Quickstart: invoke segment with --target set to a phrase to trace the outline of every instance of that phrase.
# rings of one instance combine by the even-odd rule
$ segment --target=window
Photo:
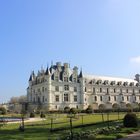
[[[128,89],[126,89],[126,93],[128,93]]]
[[[108,98],[108,101],[112,100],[111,99],[110,95]]]
[[[44,87],[42,87],[42,92],[44,92]]]
[[[109,89],[107,87],[107,93],[109,93]]]
[[[33,102],[35,102],[35,96],[33,99]]]
[[[42,102],[46,101],[45,100],[44,95],[42,98]]]
[[[122,97],[122,101],[124,101],[124,97]]]
[[[64,77],[64,82],[68,82],[68,77]]]
[[[134,101],[136,101],[136,96],[134,96]]]
[[[56,95],[55,97],[55,101],[58,102],[59,102],[59,95]]]
[[[74,95],[74,102],[77,102],[77,95]]]
[[[94,99],[95,99],[96,102],[97,100],[97,96],[96,95]]]
[[[73,82],[77,82],[77,79],[75,78],[73,78]]]
[[[64,101],[68,102],[68,94],[64,94]]]
[[[114,89],[114,93],[116,93],[116,89]]]
[[[64,85],[64,90],[67,91],[69,90],[69,85]]]
[[[55,86],[55,91],[59,91],[59,86]]]
[[[85,88],[85,92],[87,92],[86,86]]]
[[[127,95],[127,100],[128,102],[129,98]]]
[[[45,88],[45,91],[47,91],[47,88]]]
[[[57,76],[55,76],[55,81],[59,81],[59,77]]]
[[[93,88],[93,93],[95,93],[95,88]]]
[[[100,88],[100,93],[102,93],[102,88]]]
[[[37,91],[40,92],[40,88],[39,87]]]
[[[77,87],[74,87],[74,92],[77,92]]]
[[[116,101],[116,96],[114,96],[114,101]]]
[[[102,101],[102,96],[100,96],[100,101]]]

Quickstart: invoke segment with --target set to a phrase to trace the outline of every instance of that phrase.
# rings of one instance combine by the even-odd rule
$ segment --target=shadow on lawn
[[[45,140],[49,139],[53,140],[55,137],[55,139],[59,137],[63,134],[63,131],[60,135],[60,133],[51,134],[50,131],[50,129],[46,128],[25,128],[25,131],[24,132],[20,132],[18,129],[17,127],[17,129],[7,130],[8,129],[2,130],[0,130],[0,140],[27,140],[25,139],[30,140]]]

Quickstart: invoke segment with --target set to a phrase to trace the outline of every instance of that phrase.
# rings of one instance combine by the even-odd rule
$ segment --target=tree
[[[116,102],[115,105],[114,103],[112,107],[113,109],[113,110],[118,112],[118,121],[120,117],[119,113],[120,115],[120,107]]]
[[[26,102],[27,98],[25,95],[21,95],[23,96],[15,97],[11,97],[10,101],[8,102],[12,104],[18,103],[22,103]]]
[[[92,107],[91,106],[90,104],[86,110],[86,113],[92,113],[93,111]]]
[[[0,114],[4,115],[5,113],[6,115],[6,109],[4,107],[0,107]]]
[[[99,109],[101,113],[102,117],[102,121],[104,122],[104,115],[103,111],[105,110],[105,105],[104,104],[100,104],[99,107]]]
[[[66,113],[69,113],[70,111],[70,107],[66,106],[64,109],[65,114]]]

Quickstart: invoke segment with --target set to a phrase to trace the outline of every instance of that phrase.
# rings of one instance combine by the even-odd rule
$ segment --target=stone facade
[[[46,71],[42,69],[38,72],[37,76],[33,71],[30,76],[29,83],[29,87],[27,88],[27,92],[28,106],[29,110],[35,110],[39,107],[40,107],[47,110],[62,110],[66,107],[82,109],[86,109],[89,105],[92,106],[93,110],[95,109],[99,109],[103,108],[107,109],[118,108],[126,108],[130,107],[137,108],[139,107],[140,99],[140,90],[139,77],[138,73],[135,77],[135,80],[131,79],[121,78],[109,77],[89,75],[83,75],[82,70],[78,73],[78,67],[75,66],[72,70],[67,62],[63,64],[62,66],[60,62],[57,62],[56,65],[52,65],[49,69],[49,66]]]

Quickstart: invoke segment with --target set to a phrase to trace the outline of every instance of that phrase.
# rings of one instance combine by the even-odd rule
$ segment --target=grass
[[[47,120],[44,121],[44,120],[38,122],[30,123],[25,123],[25,132],[21,132],[18,130],[19,126],[19,124],[8,124],[1,128],[0,129],[0,140],[55,140],[58,138],[60,138],[65,135],[69,133],[71,131],[69,130],[70,126],[69,119],[66,114],[54,114],[52,115],[47,115]],[[90,115],[84,115],[83,118],[83,124],[89,124],[93,123],[102,122],[102,116],[99,114],[92,114]],[[101,123],[99,124],[98,124],[90,126],[77,128],[73,128],[73,131],[76,132],[84,131],[89,130],[94,130],[98,128],[103,128],[101,127],[107,126],[107,124]],[[112,134],[108,135],[97,135],[97,139],[111,139],[116,138],[116,134]],[[68,128],[62,131],[50,132],[51,124],[51,118],[57,118],[53,120],[53,128]],[[77,126],[82,124],[82,118],[80,115],[78,119],[73,119],[73,126]],[[112,113],[109,115],[110,120],[117,120],[118,118],[117,113]],[[126,129],[124,128],[121,133],[124,136],[128,134],[128,132],[137,130],[135,129],[136,130],[129,128],[130,129]],[[120,118],[121,120],[124,116],[124,113],[120,113]],[[104,118],[104,120],[107,121],[107,116],[105,113]],[[116,125],[118,124],[112,123],[109,124],[112,125]],[[35,126],[31,126],[31,124],[33,125]],[[41,125],[38,125],[39,124]]]

